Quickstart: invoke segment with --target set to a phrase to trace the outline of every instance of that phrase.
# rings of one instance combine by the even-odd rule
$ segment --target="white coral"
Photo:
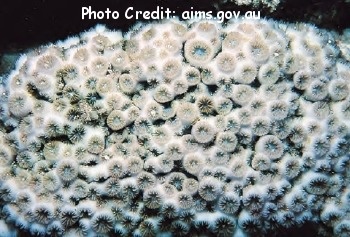
[[[261,220],[271,221],[270,216],[258,216],[254,213],[273,211],[264,209],[276,202],[275,208],[281,215],[273,214],[284,225],[301,224],[312,212],[314,221],[320,221],[329,211],[322,201],[339,203],[339,219],[328,223],[338,233],[347,228],[348,206],[350,103],[349,86],[350,80],[350,66],[344,51],[348,41],[340,41],[342,56],[337,44],[339,36],[305,24],[296,25],[263,20],[256,21],[244,20],[230,21],[224,26],[208,21],[190,23],[173,20],[139,26],[125,35],[99,26],[79,36],[42,49],[39,54],[30,53],[21,58],[16,68],[0,86],[1,98],[0,113],[0,200],[7,207],[2,214],[13,225],[13,216],[19,216],[24,229],[37,233],[44,231],[40,223],[45,213],[30,213],[30,203],[52,203],[54,211],[65,210],[59,216],[50,217],[50,230],[64,226],[66,233],[73,233],[72,227],[92,235],[96,232],[111,233],[112,229],[135,234],[145,230],[145,226],[163,221],[162,213],[172,213],[176,219],[169,228],[189,228],[184,217],[200,220],[214,207],[215,213],[205,221],[212,226],[230,222],[217,204],[228,193],[243,197],[243,204],[231,203],[240,213],[229,213],[238,220],[238,226],[248,233],[261,229]],[[166,200],[178,206],[173,210],[168,210],[172,205],[164,205]],[[301,207],[297,210],[285,210],[285,205]],[[23,187],[31,198],[26,198],[19,192]],[[331,187],[329,180],[337,180],[337,189]],[[140,224],[140,230],[126,221]],[[225,200],[226,209],[232,209]],[[113,215],[95,215],[107,212]],[[89,203],[85,209],[81,203]],[[155,219],[151,224],[148,217]]]

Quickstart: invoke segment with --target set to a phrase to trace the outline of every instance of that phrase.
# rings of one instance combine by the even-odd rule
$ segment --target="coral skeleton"
[[[138,24],[127,33],[110,30],[100,25],[75,37],[28,52],[18,60],[16,67],[0,85],[0,233],[14,234],[19,230],[39,236],[169,236],[184,236],[189,234],[223,236],[259,236],[279,229],[301,225],[306,222],[321,224],[333,230],[336,236],[349,236],[350,230],[350,85],[349,38],[305,24],[291,24],[268,20],[233,20],[222,25],[212,21],[181,21],[175,19],[156,23]],[[261,1],[273,9],[278,1]],[[237,1],[237,4],[249,4],[256,1]]]

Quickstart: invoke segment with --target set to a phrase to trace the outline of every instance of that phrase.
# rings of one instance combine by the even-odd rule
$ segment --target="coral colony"
[[[127,35],[98,26],[76,37],[37,49],[21,57],[16,68],[0,88],[1,97],[0,196],[2,209],[0,225],[2,233],[14,234],[20,230],[34,235],[67,236],[119,236],[182,236],[186,235],[233,236],[258,236],[281,229],[312,223],[333,231],[335,236],[350,236],[350,159],[349,155],[350,103],[350,65],[343,56],[350,46],[338,35],[304,24],[290,24],[261,20],[257,21],[241,20],[229,22],[223,26],[213,21],[185,22],[170,20],[164,22],[135,26]]]

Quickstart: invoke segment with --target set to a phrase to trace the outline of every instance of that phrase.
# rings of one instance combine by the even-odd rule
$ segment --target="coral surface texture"
[[[0,230],[4,236],[14,236],[20,231],[39,236],[259,236],[278,229],[314,223],[332,231],[338,237],[350,236],[350,85],[350,31],[341,35],[306,24],[290,24],[268,20],[242,20],[230,21],[222,25],[212,21],[185,22],[174,19],[157,23],[137,24],[127,33],[109,30],[100,25],[77,36],[30,51],[19,59],[14,70],[0,83]]]

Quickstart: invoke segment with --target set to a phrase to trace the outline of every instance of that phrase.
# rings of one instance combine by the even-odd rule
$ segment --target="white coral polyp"
[[[269,232],[275,225],[286,226],[299,225],[312,215],[311,221],[332,227],[339,236],[349,233],[349,183],[350,65],[343,50],[340,56],[337,43],[343,48],[348,42],[342,42],[339,36],[308,25],[297,25],[261,20],[257,21],[241,20],[227,22],[224,26],[211,22],[184,22],[173,20],[137,26],[123,37],[121,32],[112,31],[100,26],[72,39],[48,46],[21,58],[16,68],[0,86],[1,97],[0,113],[0,201],[5,208],[2,212],[1,231],[5,231],[5,222],[36,234],[51,235],[56,231],[60,235],[84,232],[88,236],[107,234],[134,235],[145,234],[148,227],[160,233],[167,229],[157,229],[166,218],[164,213],[172,213],[173,223],[168,223],[171,230],[185,230],[196,228],[196,223],[205,217],[214,234],[222,233],[217,226],[228,224],[238,233]],[[327,218],[332,213],[325,203],[337,203],[337,219]],[[52,209],[30,209],[49,202]],[[286,210],[287,206],[297,206],[295,210]],[[29,199],[19,192],[24,188]],[[253,1],[238,1],[239,5]],[[338,188],[332,187],[335,179]],[[333,51],[333,57],[326,57]]]

